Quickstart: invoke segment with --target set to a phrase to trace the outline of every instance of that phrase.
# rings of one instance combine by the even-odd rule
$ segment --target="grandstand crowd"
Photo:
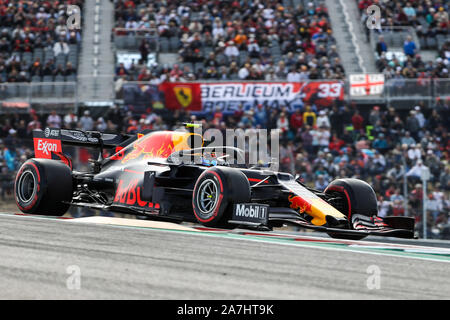
[[[448,215],[450,208],[450,143],[448,137],[450,122],[450,100],[440,99],[431,104],[411,105],[409,111],[396,110],[395,105],[375,106],[368,112],[350,103],[336,104],[323,109],[311,103],[294,111],[282,106],[278,109],[257,105],[250,109],[238,108],[231,114],[224,114],[219,110],[198,117],[185,110],[148,109],[139,116],[126,106],[116,105],[106,112],[96,113],[94,109],[64,114],[55,109],[49,114],[36,112],[32,107],[28,114],[2,113],[0,120],[0,200],[11,199],[15,174],[20,165],[33,155],[32,130],[50,127],[130,133],[152,130],[173,129],[183,122],[201,121],[205,130],[212,127],[221,130],[232,128],[281,130],[280,171],[300,174],[306,184],[322,191],[333,179],[347,177],[361,178],[369,182],[377,192],[380,215],[407,215],[416,217],[418,231],[422,230],[422,192],[421,167],[428,167],[431,175],[427,190],[428,238],[450,238]],[[341,63],[326,7],[321,1],[295,1],[257,0],[253,1],[115,0],[115,35],[141,36],[137,48],[142,58],[126,66],[119,62],[115,69],[116,79],[141,81],[156,85],[165,81],[222,80],[280,80],[296,82],[319,79],[345,79],[345,71]],[[82,6],[83,0],[51,1],[26,1],[0,0],[0,82],[45,81],[69,80],[76,74],[78,49],[82,34],[67,31],[61,5],[68,3]],[[376,1],[382,8],[385,25],[415,27],[424,43],[435,41],[439,52],[435,61],[422,61],[413,39],[404,39],[405,61],[385,56],[389,48],[380,36],[377,45],[377,68],[389,78],[398,79],[415,78],[419,81],[437,78],[448,78],[449,42],[436,40],[448,35],[448,2],[444,1]],[[148,53],[166,47],[175,49],[179,62],[170,66],[159,65],[147,68]],[[358,2],[361,12],[375,1],[362,0]],[[92,157],[86,150],[77,155],[83,163]],[[404,181],[408,191],[404,195]]]
[[[300,81],[307,79],[344,79],[345,73],[338,55],[327,10],[323,2],[313,1],[298,5],[285,7],[281,1],[271,0],[247,1],[171,1],[161,2],[133,0],[133,1],[115,1],[116,35],[123,35],[123,29],[134,29],[136,34],[140,34],[138,30],[145,30],[146,35],[141,41],[139,48],[141,59],[128,68],[119,65],[116,75],[131,80],[138,80],[142,75],[134,69],[136,65],[146,64],[148,53],[159,46],[170,46],[178,51],[179,63],[175,71],[160,65],[150,72],[153,79],[194,80],[200,79],[235,80],[277,80]]]
[[[449,69],[450,49],[449,32],[450,24],[448,11],[449,7],[448,1],[439,0],[435,1],[413,1],[409,0],[399,1],[386,1],[358,0],[358,4],[361,14],[361,20],[364,24],[367,18],[367,8],[374,4],[381,9],[381,20],[382,30],[376,33],[378,38],[376,43],[377,69],[385,74],[386,79],[413,79],[417,78],[421,81],[440,78],[449,78]],[[391,49],[385,37],[396,37],[395,29],[412,27],[418,36],[418,43],[409,35],[404,38],[402,55],[388,54]],[[424,61],[418,48],[427,49],[436,49],[438,53],[434,60]]]
[[[74,81],[77,68],[78,47],[81,40],[80,30],[67,30],[67,14],[66,9],[68,4],[77,5],[82,9],[84,0],[50,1],[32,1],[0,0],[0,82],[10,82],[70,81]]]

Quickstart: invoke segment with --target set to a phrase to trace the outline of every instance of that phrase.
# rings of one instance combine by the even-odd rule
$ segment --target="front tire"
[[[36,214],[54,216],[62,216],[69,208],[73,190],[71,169],[65,164],[59,161],[46,159],[37,159],[33,158],[25,162],[19,170],[16,177],[14,189],[16,204],[21,211],[28,214]]]
[[[339,208],[343,214],[347,216],[350,225],[353,229],[352,216],[356,214],[372,217],[377,215],[378,211],[376,195],[372,187],[364,181],[357,179],[338,179],[331,182],[324,192],[329,195],[337,195],[341,198],[344,199]],[[356,240],[359,240],[366,237],[365,235],[344,235],[336,233],[328,233],[329,236],[333,238]]]
[[[198,222],[206,226],[213,227],[228,227],[228,220],[230,220],[233,208],[233,204],[240,203],[249,203],[251,198],[250,187],[248,179],[241,171],[233,168],[223,167],[214,167],[203,172],[197,180],[194,189],[192,202],[194,214]]]

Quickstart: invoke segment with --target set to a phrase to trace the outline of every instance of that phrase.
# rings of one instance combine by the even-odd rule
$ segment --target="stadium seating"
[[[305,0],[261,1],[258,5],[247,2],[235,2],[230,6],[224,2],[220,4],[211,2],[209,7],[198,1],[168,1],[167,8],[157,2],[152,4],[136,0],[115,2],[116,31],[114,35],[116,48],[140,51],[141,40],[146,41],[151,30],[158,30],[158,53],[179,53],[179,63],[192,63],[194,72],[200,69],[208,73],[208,67],[204,63],[211,52],[216,53],[216,60],[219,66],[226,66],[222,70],[227,70],[231,61],[236,60],[240,69],[247,63],[254,64],[261,61],[266,71],[284,59],[289,52],[294,53],[294,59],[302,52],[307,52],[306,59],[303,63],[308,69],[313,60],[318,57],[315,49],[322,44],[327,52],[335,43],[324,2],[320,0],[304,1]],[[238,57],[227,56],[227,48],[233,45],[238,47]],[[325,78],[342,79],[346,76],[335,68],[334,72]],[[334,66],[334,61],[320,60],[319,69],[328,62]],[[254,53],[250,53],[249,48],[255,45],[259,47]],[[226,79],[232,76],[222,72],[221,79]],[[229,15],[233,20],[227,21],[220,17]],[[262,81],[267,73],[263,71],[259,76]],[[134,26],[135,29],[125,30],[126,26]],[[254,14],[254,18],[249,17],[248,11]],[[267,56],[262,60],[262,51]],[[128,79],[136,79],[129,74]],[[285,74],[280,80],[286,80]],[[300,62],[295,69],[300,69]]]
[[[23,74],[19,80],[27,82],[54,81],[53,77],[49,77],[48,73],[53,74],[60,63],[64,68],[67,62],[71,62],[74,71],[76,72],[78,63],[80,31],[66,29],[65,22],[67,18],[65,9],[67,4],[77,5],[82,8],[83,0],[69,0],[62,3],[56,1],[43,3],[27,1],[10,0],[0,2],[0,11],[8,14],[0,14],[0,67],[3,71],[0,77],[0,81],[7,82],[11,79],[11,69],[15,69],[19,74]],[[68,50],[55,57],[55,52],[59,49],[54,45],[59,41],[63,41]],[[12,68],[10,56],[13,53],[21,63]],[[48,63],[48,71],[44,72],[43,68]],[[22,11],[25,19],[19,19]],[[32,65],[37,62],[39,63],[34,67]],[[33,74],[29,71],[33,68]],[[65,80],[58,77],[58,80]]]

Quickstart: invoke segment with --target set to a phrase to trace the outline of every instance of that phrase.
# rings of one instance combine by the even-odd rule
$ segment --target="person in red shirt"
[[[362,133],[363,133],[363,126],[364,120],[362,116],[360,114],[358,110],[355,110],[355,112],[352,118],[352,122],[354,130],[354,131],[358,131]]]
[[[132,8],[134,9],[136,5],[135,5],[134,1],[130,0],[128,1],[126,1],[124,5],[126,9],[127,8]]]
[[[296,133],[303,125],[303,116],[300,109],[298,109],[291,115],[290,122],[291,127]]]
[[[329,144],[329,148],[331,153],[335,155],[338,155],[340,150],[345,144],[345,142],[337,136],[337,133],[333,133],[333,135]]]

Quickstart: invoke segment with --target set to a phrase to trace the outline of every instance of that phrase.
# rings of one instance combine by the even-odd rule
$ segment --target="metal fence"
[[[138,29],[116,28],[113,34],[115,47],[119,50],[134,50],[138,49],[143,39],[147,41],[150,51],[156,52],[160,51],[160,44],[161,40],[156,29]],[[164,51],[169,51],[170,46],[169,41],[166,37],[167,42],[163,40]]]
[[[450,79],[435,79],[433,85],[433,95],[435,98],[444,99],[450,99]]]
[[[0,101],[7,102],[24,101],[30,103],[50,103],[54,102],[65,103],[75,103],[77,99],[77,82],[33,82],[29,83],[0,83]]]
[[[400,109],[409,108],[415,104],[422,103],[428,107],[432,107],[438,99],[448,99],[450,96],[450,79],[437,79],[433,80],[427,79],[391,79],[386,82],[384,94],[386,101],[386,103]]]
[[[394,48],[403,48],[404,43],[408,36],[411,36],[416,45],[418,52],[421,48],[420,41],[414,28],[412,27],[382,27],[381,32],[375,29],[370,31],[370,43],[376,56],[376,45],[378,41],[380,36],[383,36],[388,48],[388,50],[392,50]]]

